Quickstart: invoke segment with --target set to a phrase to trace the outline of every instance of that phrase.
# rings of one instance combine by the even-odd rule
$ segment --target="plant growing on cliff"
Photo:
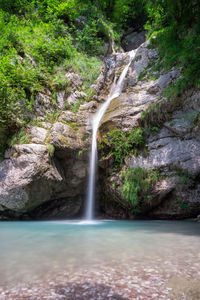
[[[118,168],[128,154],[132,153],[135,155],[137,154],[138,150],[145,146],[145,142],[143,132],[141,128],[136,128],[124,133],[120,131],[122,130],[117,129],[110,131],[107,135],[107,140],[109,145],[111,149],[111,154],[114,158],[114,166]]]
[[[200,126],[200,113],[197,113],[193,122],[194,126]]]
[[[21,128],[19,132],[18,132],[10,138],[11,139],[7,142],[10,148],[12,146],[15,144],[27,144],[31,143],[31,141],[32,135],[28,133],[28,132],[27,128]]]
[[[45,143],[47,147],[50,157],[53,157],[55,150],[55,149],[54,145],[49,143]]]
[[[167,70],[175,66],[176,68],[181,67],[181,76],[176,82],[167,89],[165,95],[169,97],[176,97],[187,88],[194,86],[195,87],[199,87],[200,83],[200,68],[199,70],[200,53],[199,49],[200,45],[200,40],[199,36],[200,30],[199,16],[200,12],[200,7],[196,0],[186,1],[162,0],[164,1],[156,0],[148,0],[146,7],[148,16],[148,20],[146,25],[146,29],[149,30],[149,34],[153,37],[151,44],[159,48],[159,61],[156,67],[160,70],[162,69]]]
[[[133,208],[140,208],[141,203],[143,202],[148,203],[150,202],[152,198],[151,193],[152,186],[156,183],[158,179],[158,175],[157,171],[153,170],[146,170],[139,167],[134,169],[130,169],[126,172],[122,172],[121,176],[123,181],[123,184],[121,188],[121,192],[122,196],[126,199]]]

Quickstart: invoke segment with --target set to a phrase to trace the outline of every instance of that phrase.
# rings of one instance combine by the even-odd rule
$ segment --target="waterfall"
[[[129,61],[128,63],[121,74],[118,81],[115,85],[113,89],[112,88],[108,98],[103,104],[94,116],[92,123],[92,141],[90,157],[89,174],[88,192],[86,202],[85,219],[89,221],[93,220],[94,207],[95,199],[95,187],[96,177],[97,155],[97,134],[99,126],[103,116],[107,109],[113,99],[118,97],[121,93],[123,87],[123,83],[129,67],[132,61],[135,56],[135,50],[134,50],[130,52],[129,53]]]

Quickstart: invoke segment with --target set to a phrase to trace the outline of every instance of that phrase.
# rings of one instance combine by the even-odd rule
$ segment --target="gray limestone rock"
[[[48,113],[52,111],[51,104],[51,100],[49,95],[41,93],[39,93],[36,97],[34,103],[34,109],[39,116],[43,116],[46,113]]]
[[[122,45],[124,49],[126,52],[129,51],[136,49],[143,43],[144,43],[146,38],[145,36],[146,32],[144,31],[140,32],[132,32],[125,36],[125,37],[122,42]]]
[[[28,129],[29,129],[29,133],[31,136],[31,140],[34,144],[35,143],[39,144],[44,142],[46,138],[47,134],[47,130],[41,127],[30,126]]]
[[[10,159],[5,161],[0,164],[0,206],[1,210],[11,210],[17,212],[22,212],[27,211],[36,206],[40,203],[47,201],[49,199],[52,192],[52,187],[48,183],[49,180],[61,181],[62,179],[57,170],[50,167],[49,160],[49,155],[46,146],[37,144],[29,144],[25,145],[15,145],[14,147],[17,153],[18,153],[18,157],[14,159]],[[46,183],[41,190],[38,185],[38,188],[36,195],[28,188],[39,179],[43,173],[43,184],[46,180]]]
[[[61,90],[63,91],[58,91],[57,96],[57,104],[59,109],[63,109],[64,108],[65,100],[65,90]]]
[[[80,87],[83,83],[83,82],[79,74],[71,72],[72,73],[68,73],[64,76],[69,80],[70,84],[70,86],[74,89],[76,89]]]
[[[67,99],[68,104],[71,105],[75,104],[78,100],[83,99],[86,97],[86,94],[83,92],[76,91],[70,95]]]
[[[129,86],[135,84],[141,72],[143,72],[148,66],[150,62],[151,61],[157,59],[158,55],[158,53],[156,49],[148,49],[149,42],[148,41],[144,43],[136,50],[136,53],[135,58],[133,61],[131,65],[132,74],[131,75]]]
[[[196,176],[200,173],[200,143],[195,140],[182,140],[175,138],[166,137],[153,142],[148,144],[149,153],[147,157],[144,157],[140,155],[136,157],[132,157],[127,159],[127,167],[133,168],[140,167],[145,169],[158,168],[156,169],[167,167],[176,168],[180,168],[187,171],[190,174]]]
[[[77,131],[74,130],[70,125],[64,124],[61,122],[57,122],[55,123],[54,123],[51,129],[49,134],[51,143],[57,148],[60,149],[79,149],[82,147],[82,143]]]

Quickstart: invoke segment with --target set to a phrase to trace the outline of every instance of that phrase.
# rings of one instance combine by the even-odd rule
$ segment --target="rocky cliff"
[[[102,207],[107,214],[131,218],[137,216],[142,217],[165,218],[181,218],[194,217],[200,213],[200,184],[199,180],[200,170],[200,128],[198,118],[200,110],[200,91],[196,90],[189,90],[175,99],[163,97],[163,91],[177,80],[181,74],[181,70],[172,69],[167,72],[151,72],[151,66],[156,63],[158,52],[154,49],[150,49],[147,42],[138,47],[135,59],[130,68],[126,81],[123,92],[119,98],[114,99],[109,109],[105,115],[101,130],[105,136],[107,132],[117,128],[126,132],[134,128],[142,128],[144,133],[145,140],[145,144],[141,150],[135,155],[131,153],[125,158],[119,169],[113,168],[112,155],[102,159],[101,163],[102,167],[101,170],[104,194],[104,198],[102,202]],[[144,199],[140,199],[138,205],[139,210],[134,214],[134,204],[122,197],[122,188],[124,184],[123,176],[121,171],[134,170],[139,168],[147,171],[154,170],[159,174],[156,181],[151,187],[149,191],[150,195],[150,200],[144,203]],[[138,197],[142,198],[141,192],[138,192]]]
[[[151,66],[156,63],[158,55],[157,50],[149,48],[149,43],[145,42],[137,49],[135,58],[130,67],[124,86],[122,94],[117,98],[113,100],[103,119],[99,132],[99,152],[100,212],[109,217],[126,218],[142,217],[165,218],[175,218],[196,217],[200,212],[200,126],[199,122],[200,102],[200,90],[189,90],[175,99],[163,97],[163,92],[166,87],[172,85],[181,75],[181,70],[172,69],[166,72],[151,72]],[[60,110],[54,119],[49,122],[43,117],[46,112],[51,113],[52,109],[48,97],[48,93],[39,94],[35,102],[35,113],[37,117],[38,123],[27,127],[26,134],[29,138],[28,143],[20,145],[16,144],[6,151],[4,160],[0,165],[0,219],[27,219],[57,217],[71,217],[80,216],[83,210],[87,186],[88,164],[91,131],[90,122],[92,115],[108,95],[113,82],[120,74],[127,62],[127,53],[122,53],[109,55],[104,62],[104,66],[96,84],[91,87],[95,92],[95,96],[81,104],[77,112],[73,112],[69,109],[81,99],[85,97],[80,88],[80,79],[77,74],[69,72],[66,76],[71,80],[72,90],[69,95],[60,90],[57,100],[57,105]],[[122,173],[139,168],[146,171],[153,170],[158,174],[156,180],[151,184],[149,192],[151,197],[148,202],[138,193],[140,210],[136,210],[135,204],[122,194],[122,189],[124,182]],[[109,141],[105,142],[108,134],[116,129],[125,134],[139,127],[143,132],[144,145],[135,152],[130,150],[124,157],[119,166],[115,166]]]

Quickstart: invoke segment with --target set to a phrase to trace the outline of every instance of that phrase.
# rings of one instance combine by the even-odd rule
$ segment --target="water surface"
[[[58,273],[67,272],[73,275],[73,272],[86,269],[97,269],[101,267],[111,266],[115,269],[120,268],[123,264],[132,267],[136,263],[146,268],[150,268],[156,264],[167,272],[186,264],[192,269],[199,265],[200,261],[200,223],[172,221],[100,221],[90,224],[85,224],[78,221],[50,221],[48,222],[0,222],[0,287],[7,285],[11,287],[17,284],[32,282],[56,275]]]

